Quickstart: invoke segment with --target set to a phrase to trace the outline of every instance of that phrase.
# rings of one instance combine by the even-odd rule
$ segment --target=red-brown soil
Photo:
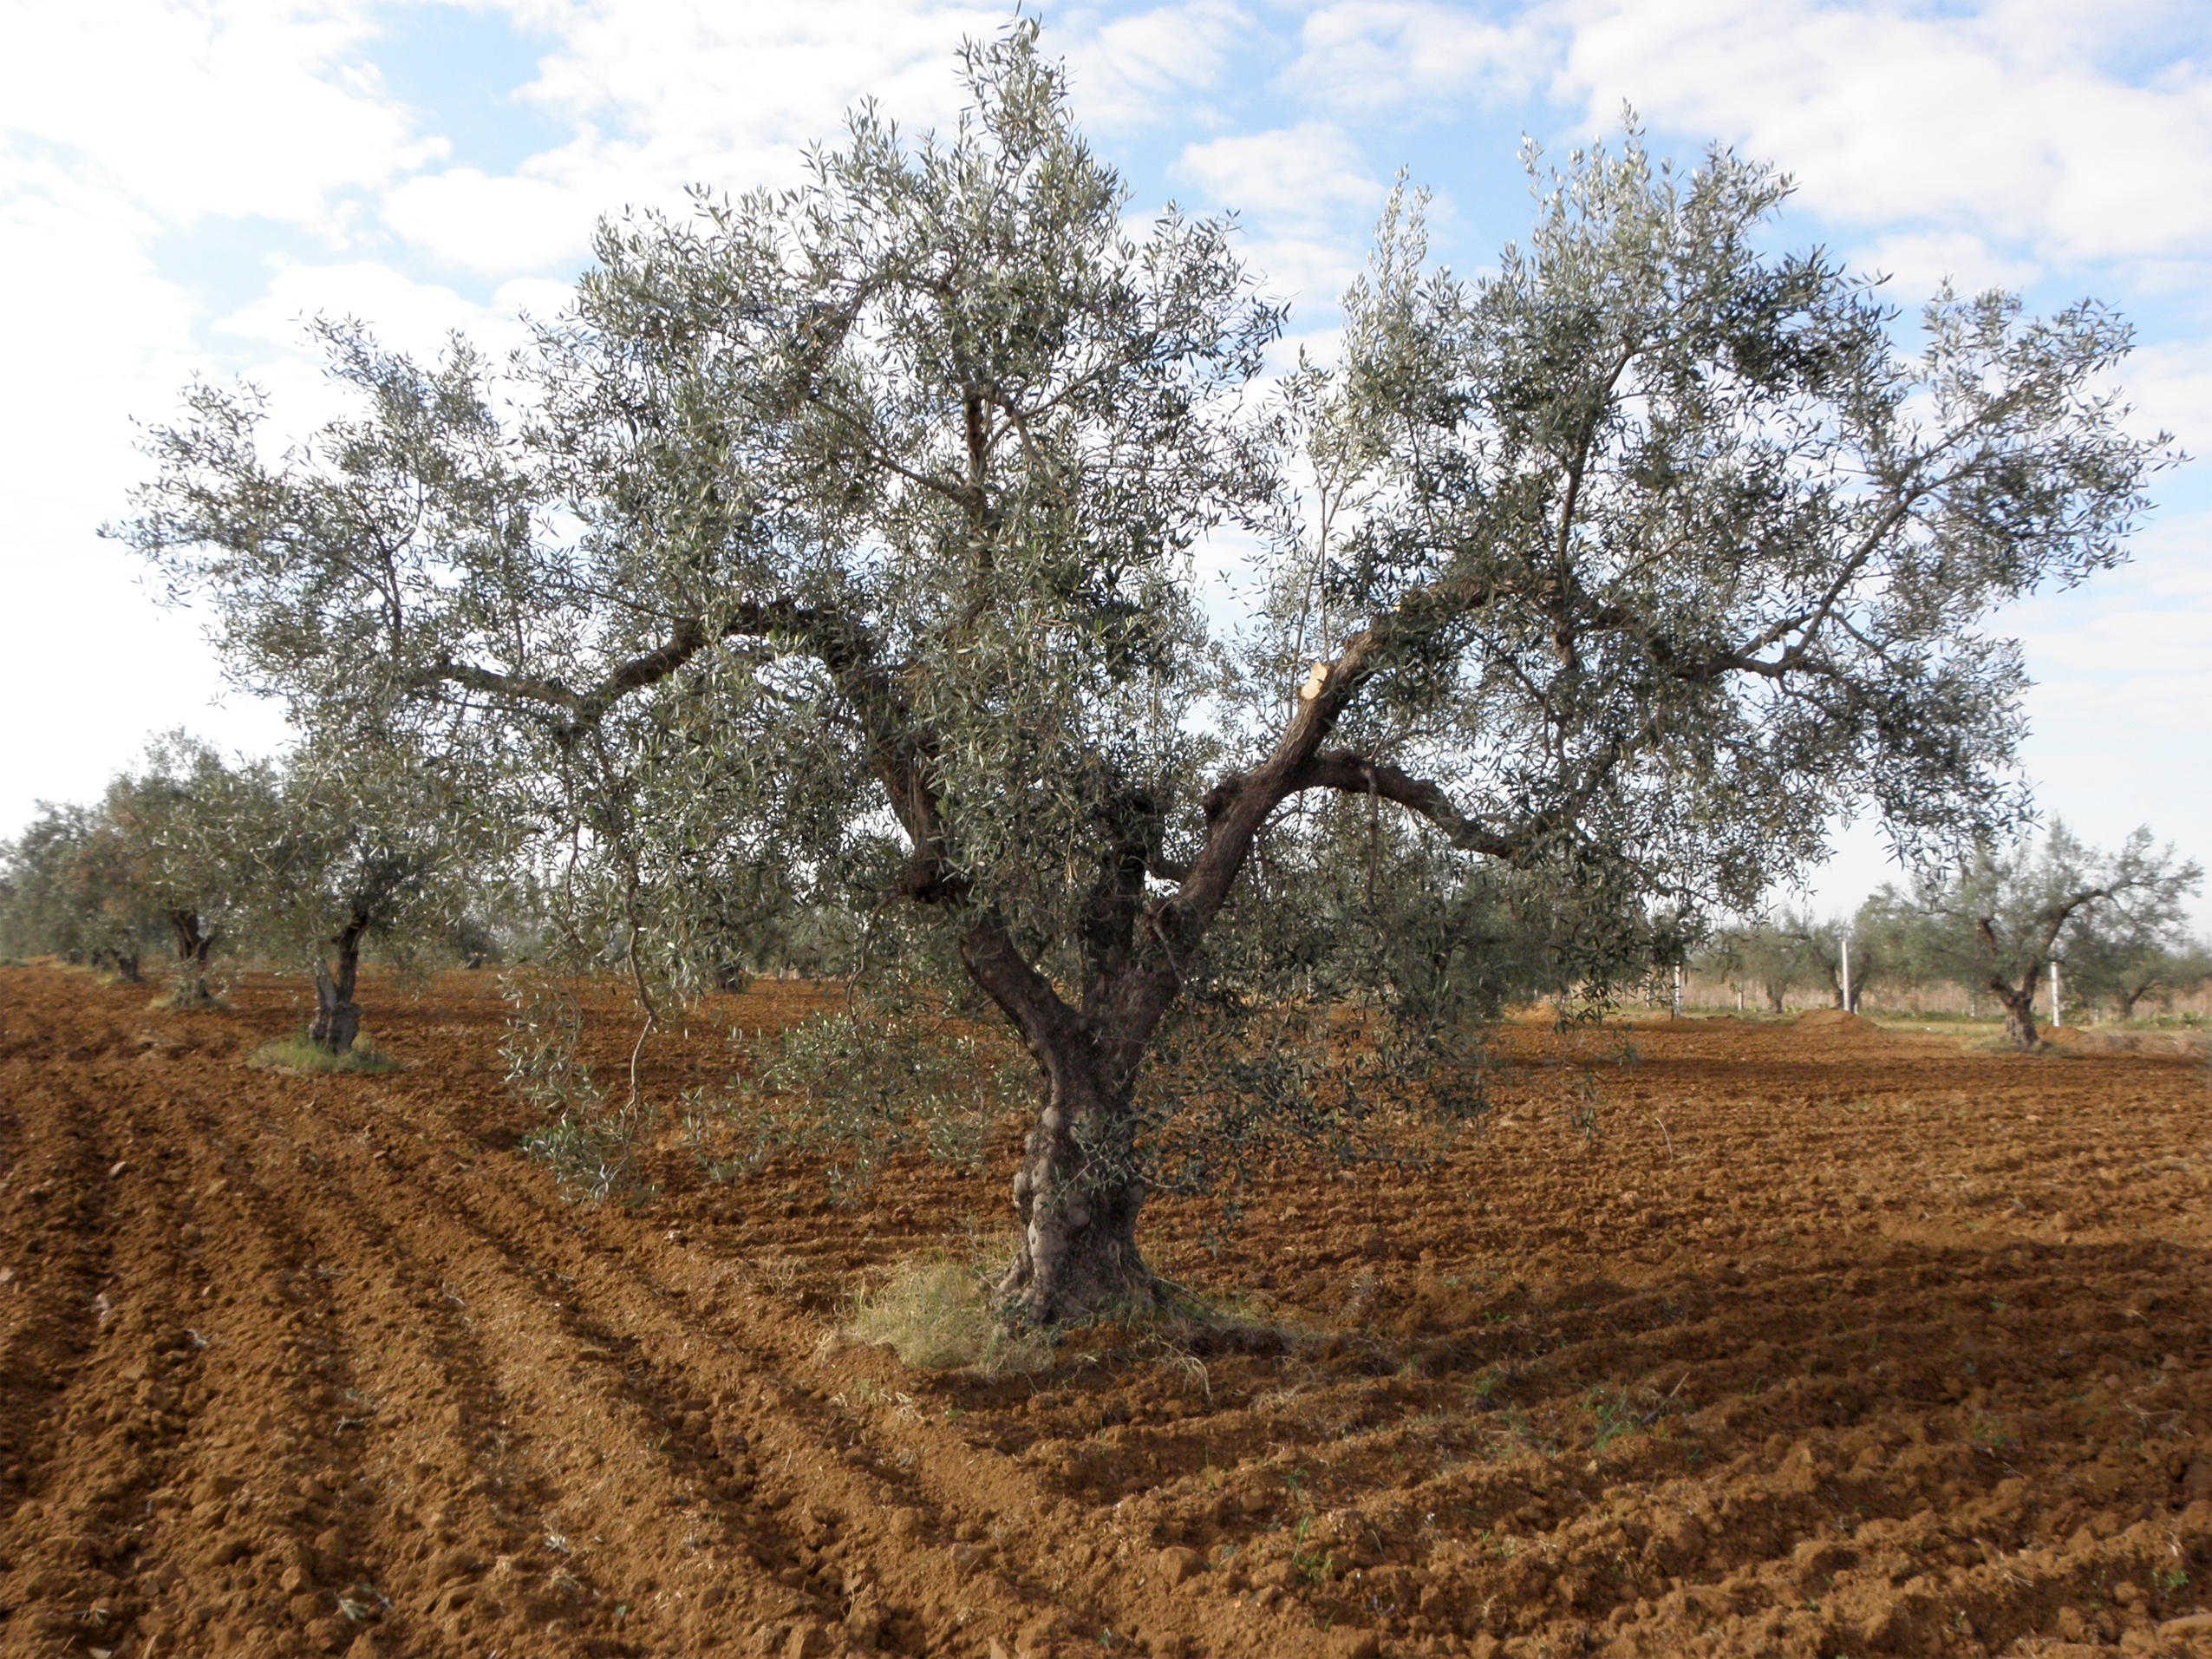
[[[708,1185],[671,1148],[653,1170],[666,1191],[636,1212],[571,1206],[512,1146],[528,1117],[498,1086],[501,1006],[489,977],[453,976],[421,1000],[372,986],[369,1022],[405,1072],[312,1079],[249,1069],[244,1054],[297,1021],[298,985],[249,979],[227,1012],[153,1012],[146,992],[39,967],[0,974],[0,1655],[989,1655],[2153,1654],[2212,1652],[2212,1097],[2201,1061],[2161,1055],[2018,1058],[1834,1020],[1791,1027],[1691,1021],[1589,1038],[1595,1116],[1562,1040],[1532,1026],[1509,1033],[1488,1127],[1428,1172],[1287,1170],[1224,1241],[1207,1206],[1156,1204],[1145,1237],[1161,1269],[1294,1331],[1281,1354],[1192,1355],[1121,1327],[1074,1334],[1047,1369],[992,1380],[909,1373],[884,1349],[837,1344],[837,1307],[871,1270],[1005,1223],[1008,1143],[989,1172],[901,1162],[855,1208],[832,1209],[795,1166],[735,1190]],[[651,1054],[652,1089],[722,1062],[709,1027],[793,1018],[806,994],[771,986],[730,1002]]]

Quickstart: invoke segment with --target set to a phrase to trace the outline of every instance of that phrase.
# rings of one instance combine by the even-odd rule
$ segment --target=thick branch
[[[873,769],[916,850],[904,883],[910,896],[926,903],[962,903],[967,888],[944,872],[942,822],[927,774],[934,741],[916,728],[910,704],[880,658],[879,641],[861,622],[840,611],[780,598],[738,604],[714,627],[698,617],[677,619],[665,644],[617,665],[589,691],[575,691],[558,679],[512,675],[443,658],[404,677],[404,689],[426,689],[443,683],[545,707],[564,715],[552,728],[556,741],[571,743],[597,723],[623,697],[664,681],[713,644],[752,636],[791,643],[821,663],[860,720]]]
[[[1019,1029],[1032,1054],[1048,1074],[1055,1074],[1083,1036],[1076,1015],[1021,952],[995,917],[976,913],[961,937],[960,951],[966,971]]]
[[[1500,835],[1462,813],[1436,782],[1414,777],[1391,765],[1375,762],[1348,751],[1333,751],[1315,755],[1293,776],[1293,790],[1323,788],[1388,800],[1426,818],[1442,830],[1453,847],[1511,860],[1522,850],[1517,839]]]

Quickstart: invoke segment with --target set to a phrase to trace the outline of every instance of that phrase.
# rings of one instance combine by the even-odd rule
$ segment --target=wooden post
[[[2051,1002],[2051,1024],[2055,1027],[2063,1025],[2061,969],[2059,961],[2054,956],[2050,963]]]

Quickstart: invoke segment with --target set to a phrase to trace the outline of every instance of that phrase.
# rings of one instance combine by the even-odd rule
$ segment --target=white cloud
[[[1451,104],[1469,97],[1521,95],[1550,68],[1556,50],[1556,28],[1548,7],[1538,6],[1501,25],[1465,9],[1422,0],[1334,0],[1311,11],[1301,28],[1301,55],[1280,79],[1284,90],[1335,109],[1368,114],[1404,113]]]
[[[1245,12],[1229,0],[1190,0],[1189,3],[1162,6],[1099,25],[1084,16],[1055,20],[1055,32],[1047,38],[1048,49],[1065,49],[1075,101],[1087,127],[1104,131],[1124,131],[1171,114],[1180,121],[1189,120],[1188,95],[1216,88],[1237,63],[1240,49],[1249,55],[1263,39]],[[1068,38],[1058,32],[1060,25],[1069,25]]]
[[[1497,17],[1422,0],[1333,0],[1303,19],[1300,55],[1280,84],[1334,110],[1372,116],[1447,112],[1459,100],[1523,96],[1537,88],[1582,106],[1592,128],[1610,129],[1625,101],[1660,128],[1699,138],[1717,137],[1795,173],[1807,205],[1837,223],[2026,245],[2039,263],[2160,259],[2204,251],[2212,241],[2212,12],[2171,0],[1992,0],[1967,11],[1902,0],[1850,4],[1827,0],[1584,0],[1529,5]]]
[[[576,139],[499,177],[467,167],[406,178],[384,198],[384,222],[411,243],[456,270],[492,276],[557,269],[582,257],[597,219],[628,206],[676,206],[691,184],[734,191],[797,180],[806,145],[836,138],[847,110],[871,97],[910,131],[952,125],[966,101],[954,53],[962,40],[989,40],[1008,27],[1011,11],[981,6],[910,6],[890,0],[831,0],[825,5],[734,8],[719,13],[662,3],[588,5],[515,0],[509,9],[519,25],[556,32],[561,41],[523,95],[575,124]],[[1044,49],[1067,56],[1076,101],[1086,125],[1109,131],[1190,112],[1189,96],[1223,83],[1256,31],[1234,0],[1189,0],[1104,21],[1079,11],[1047,34]]]
[[[18,394],[0,402],[0,489],[7,495],[10,534],[23,538],[34,525],[55,533],[87,529],[99,516],[82,489],[85,481],[131,464],[132,430],[125,414],[158,388],[167,396],[198,360],[190,338],[194,310],[187,294],[156,271],[143,248],[150,224],[145,214],[108,193],[89,189],[49,168],[32,186],[0,204],[0,316],[5,316],[7,372]]]
[[[519,22],[558,32],[564,44],[545,60],[530,95],[577,118],[617,117],[704,153],[729,144],[816,135],[825,109],[832,114],[869,95],[908,118],[943,119],[958,108],[951,86],[951,52],[964,37],[988,38],[1006,28],[1010,14],[995,7],[899,3],[899,0],[818,0],[818,3],[707,8],[675,0],[632,0],[628,3],[546,3],[523,0],[511,7]]]
[[[2035,684],[2026,700],[2030,734],[2022,753],[2043,806],[2094,839],[2111,844],[2144,821],[2198,857],[2212,855],[2205,833],[2202,709],[2212,705],[2212,573],[2203,552],[2212,543],[2212,513],[2156,515],[2135,543],[2136,564],[2097,577],[2078,589],[2041,594],[2008,611],[1999,624],[2020,637]]]
[[[2182,446],[2202,462],[2212,455],[2212,343],[2200,338],[2166,340],[2139,347],[2125,363],[2120,377],[2135,415],[2130,426],[2146,434],[2162,429],[2173,433]],[[2160,483],[2153,483],[2154,493],[2160,493]]]
[[[1852,251],[1845,262],[1851,271],[1866,275],[1882,274],[1889,279],[1884,291],[1888,300],[1911,317],[1948,280],[1961,294],[1974,294],[1995,286],[2018,292],[2033,284],[2041,274],[2037,265],[1993,250],[1981,237],[1962,231],[1928,230],[1882,232]]]
[[[574,139],[500,177],[467,167],[405,179],[385,196],[384,220],[407,240],[455,270],[496,277],[552,271],[580,262],[598,219],[632,205],[675,208],[690,185],[734,192],[797,181],[806,146],[836,136],[846,111],[871,96],[910,127],[951,124],[963,102],[953,53],[963,38],[988,38],[1007,27],[1008,13],[974,7],[908,5],[894,0],[823,0],[823,4],[705,8],[660,0],[568,4],[558,0],[515,0],[506,8],[521,27],[553,33],[560,41],[521,95],[573,125]]]
[[[1594,124],[1608,123],[1625,100],[1658,126],[1723,139],[1797,175],[1805,204],[1837,222],[1902,229],[1915,222],[2028,245],[2052,262],[2159,257],[2202,246],[2212,235],[2212,76],[2204,64],[2176,60],[2166,73],[2138,85],[2100,67],[2096,46],[2124,37],[2124,8],[2083,3],[1993,4],[1965,16],[1901,5],[1845,6],[1806,0],[1707,0],[1661,8],[1628,0],[1594,0],[1579,6],[1555,90],[1585,101]]]
[[[1191,180],[1213,206],[1234,210],[1252,221],[1270,225],[1307,225],[1335,220],[1349,208],[1371,209],[1379,204],[1387,188],[1364,172],[1358,147],[1334,124],[1308,121],[1289,128],[1219,138],[1186,147],[1171,170],[1177,177]]]
[[[212,715],[208,702],[222,689],[219,668],[200,637],[200,619],[157,609],[134,557],[95,533],[101,523],[127,513],[128,486],[145,473],[130,415],[163,416],[201,357],[191,337],[197,313],[192,297],[158,271],[144,249],[155,223],[114,192],[95,189],[43,167],[19,170],[0,206],[0,315],[7,317],[4,350],[12,395],[0,404],[0,570],[11,624],[5,672],[20,703],[35,692],[40,714],[0,728],[0,834],[13,833],[37,799],[89,799],[154,728],[185,722],[265,750],[280,735],[273,715],[245,702]]]
[[[962,103],[952,53],[964,38],[989,38],[1005,29],[1008,15],[995,8],[915,5],[891,0],[827,0],[805,6],[742,6],[715,10],[642,0],[638,3],[564,8],[562,49],[548,57],[528,95],[579,122],[601,124],[617,134],[609,149],[623,156],[628,172],[675,183],[754,184],[771,155],[777,175],[793,176],[801,146],[833,134],[845,109],[871,96],[908,125],[949,124]]]
[[[1300,303],[1301,314],[1334,304],[1358,268],[1370,223],[1388,187],[1365,172],[1357,146],[1331,122],[1306,122],[1292,127],[1220,138],[1188,147],[1171,168],[1171,176],[1195,187],[1209,207],[1238,212],[1249,232],[1243,251],[1271,294]]]
[[[549,270],[579,263],[588,252],[597,219],[606,211],[605,192],[580,187],[576,181],[516,175],[491,177],[472,167],[408,179],[385,197],[383,218],[395,232],[447,264],[473,273],[495,276]]]
[[[367,323],[382,344],[421,358],[434,356],[452,333],[461,332],[483,349],[496,353],[524,343],[527,336],[517,313],[525,308],[542,318],[561,309],[571,295],[569,285],[545,279],[519,279],[502,285],[489,305],[479,304],[443,285],[415,281],[387,265],[369,260],[330,265],[290,265],[276,271],[262,297],[213,324],[217,331],[293,351],[303,349],[306,320],[316,316],[357,318]]]
[[[19,0],[0,10],[0,121],[12,143],[81,160],[84,180],[113,190],[170,223],[188,223],[204,214],[260,215],[298,225],[331,226],[333,193],[380,183],[441,153],[440,145],[414,137],[408,116],[349,56],[372,33],[367,7],[342,3],[261,3],[239,0],[181,7],[148,0],[101,0],[62,5]]]
[[[1263,235],[1251,239],[1243,251],[1268,297],[1293,303],[1293,322],[1300,325],[1334,318],[1335,307],[1361,265],[1364,245],[1354,237],[1303,237],[1294,235]]]

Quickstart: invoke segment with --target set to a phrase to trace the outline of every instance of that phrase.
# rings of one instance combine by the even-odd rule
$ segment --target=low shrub
[[[747,1069],[721,1087],[688,1090],[680,1102],[686,1141],[708,1179],[729,1184],[752,1178],[773,1160],[793,1155],[815,1159],[834,1198],[844,1201],[868,1185],[889,1159],[904,1151],[976,1164],[989,1131],[1034,1102],[1034,1072],[1006,1031],[988,1025],[975,1031],[920,999],[891,993],[871,998],[852,1009],[821,1014],[771,1035],[732,1036]]]

